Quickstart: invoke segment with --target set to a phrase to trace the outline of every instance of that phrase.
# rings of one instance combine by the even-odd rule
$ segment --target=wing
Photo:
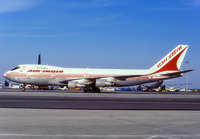
[[[146,76],[144,75],[118,75],[116,76],[106,76],[96,77],[86,78],[82,78],[68,79],[60,81],[59,82],[59,83],[63,83],[66,84],[70,81],[79,81],[82,80],[80,81],[90,82],[94,82],[98,79],[114,80],[116,81],[117,80],[121,80],[119,81],[124,80],[128,78],[137,77]]]
[[[109,76],[103,76],[97,77],[85,78],[81,78],[67,79],[59,81],[59,83],[68,84],[68,82],[73,81],[80,83],[86,84],[90,84],[95,83],[96,80],[99,79],[105,80],[108,81],[116,81],[114,82],[126,80],[128,78],[138,77],[147,76],[153,76],[148,74],[143,74],[145,75],[125,75]],[[186,71],[181,71],[168,73],[164,74],[160,74],[160,76],[169,76],[169,78],[172,78],[182,76],[183,73],[185,73],[193,71],[194,70],[184,70]]]

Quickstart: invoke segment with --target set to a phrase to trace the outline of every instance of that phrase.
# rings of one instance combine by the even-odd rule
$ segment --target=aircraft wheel
[[[53,90],[54,89],[52,85],[50,88],[50,90]]]
[[[22,91],[25,91],[25,84],[24,84],[20,87],[22,87]]]
[[[93,92],[98,93],[100,93],[101,92],[99,88],[97,87],[92,87]]]
[[[95,92],[100,93],[102,91],[98,88],[99,87],[95,88]]]
[[[96,87],[91,87],[87,88],[84,88],[83,91],[89,93],[95,93],[93,92],[97,93],[95,92],[99,93],[100,91],[100,89]]]
[[[141,86],[139,86],[138,85],[137,90],[141,90]]]
[[[89,93],[93,93],[94,91],[92,87],[88,87],[90,88],[87,88],[87,92]]]
[[[95,92],[94,91],[93,88],[90,88],[89,91],[91,93]]]
[[[86,88],[83,89],[84,92],[88,92],[88,89]]]
[[[25,91],[25,87],[22,87],[22,91]]]

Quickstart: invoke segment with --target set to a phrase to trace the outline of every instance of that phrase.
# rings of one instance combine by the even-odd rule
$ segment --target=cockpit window
[[[12,71],[20,68],[20,66],[18,66],[12,69],[10,70]]]

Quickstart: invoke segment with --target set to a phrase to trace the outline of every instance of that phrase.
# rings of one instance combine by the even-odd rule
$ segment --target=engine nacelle
[[[73,81],[69,81],[68,84],[68,88],[84,88],[85,86],[85,84],[81,84]]]
[[[107,87],[115,85],[113,84],[115,83],[111,82],[105,80],[99,79],[97,80],[96,81],[96,87]]]

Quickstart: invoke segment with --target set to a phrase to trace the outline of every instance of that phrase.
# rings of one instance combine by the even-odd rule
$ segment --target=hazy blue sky
[[[199,88],[200,70],[199,72],[200,62],[200,0],[0,0],[0,47],[1,52],[0,57],[0,75],[19,64],[36,64],[38,54],[42,53],[42,64],[46,64],[65,67],[75,67],[105,68],[146,69],[151,67],[159,60],[175,47],[180,44],[186,44],[190,45],[185,60],[189,60],[189,68],[197,70],[189,74],[189,79],[192,84],[192,87]],[[165,82],[164,84],[185,83],[185,75],[184,77]],[[183,62],[182,69],[186,69],[186,66]],[[1,81],[5,80],[1,77]]]

